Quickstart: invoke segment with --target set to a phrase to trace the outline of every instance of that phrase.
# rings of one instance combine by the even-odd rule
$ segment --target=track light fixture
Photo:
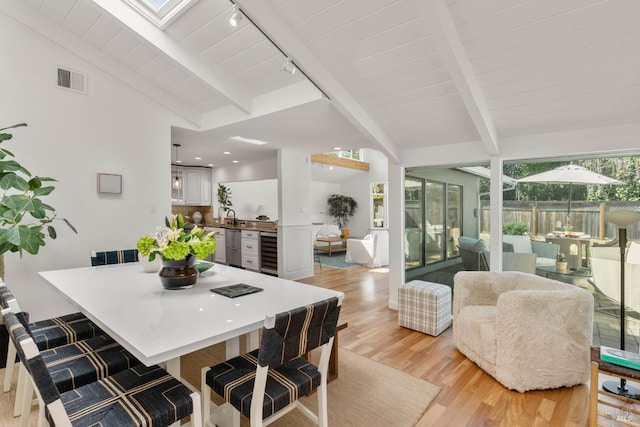
[[[236,27],[242,18],[243,16],[241,11],[237,5],[234,5],[233,10],[233,12],[229,20],[229,24],[233,27]]]
[[[298,71],[303,76],[321,92],[329,101],[331,98],[324,90],[301,69],[292,61],[280,46],[252,19],[251,15],[240,9],[240,8],[235,2],[235,0],[230,0],[230,3],[233,4],[233,13],[229,21],[230,25],[236,27],[243,17],[247,19],[249,23],[263,35],[286,59],[282,69],[292,75]]]
[[[295,65],[291,60],[289,57],[287,57],[282,67],[283,71],[287,72],[293,75],[294,75],[297,69]]]

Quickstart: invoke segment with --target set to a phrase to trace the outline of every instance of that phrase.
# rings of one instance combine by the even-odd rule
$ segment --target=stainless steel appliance
[[[233,229],[227,229],[225,235],[226,233],[226,261],[228,265],[239,267],[242,267],[241,239],[241,231]]]

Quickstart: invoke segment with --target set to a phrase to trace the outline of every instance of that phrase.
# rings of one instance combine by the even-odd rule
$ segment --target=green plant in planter
[[[51,224],[56,218],[55,209],[42,201],[43,197],[48,195],[56,188],[50,185],[43,185],[43,183],[57,181],[51,178],[32,176],[28,170],[15,160],[10,158],[16,157],[12,153],[4,148],[0,148],[0,188],[3,192],[0,196],[0,255],[9,252],[19,252],[22,257],[23,250],[31,254],[37,254],[40,248],[45,245],[45,239],[44,227],[50,238],[55,239],[57,235],[56,230]],[[0,129],[0,144],[12,138],[12,134],[1,132],[8,129],[26,126],[25,122],[8,127]],[[62,219],[73,231],[77,233],[76,229],[66,219]]]
[[[230,198],[231,192],[230,188],[221,183],[218,184],[217,194],[218,202],[226,213],[232,205]]]
[[[352,197],[343,195],[333,194],[328,200],[329,209],[328,213],[335,218],[337,224],[341,229],[347,227],[350,217],[353,216],[358,206],[357,202]]]

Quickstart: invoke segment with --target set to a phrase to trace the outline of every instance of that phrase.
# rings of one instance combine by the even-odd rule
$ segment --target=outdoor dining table
[[[123,264],[44,271],[39,273],[49,284],[144,364],[149,365],[165,362],[167,370],[176,376],[180,376],[180,356],[226,341],[228,358],[239,354],[239,340],[241,335],[250,333],[251,338],[249,348],[258,348],[258,330],[262,327],[265,315],[278,313],[343,294],[335,291],[220,264],[200,275],[196,284],[189,289],[173,290],[163,290],[157,274],[145,273],[139,263]],[[210,289],[241,283],[261,288],[259,292],[232,298],[209,291]]]
[[[552,234],[545,237],[545,241],[552,243],[557,243],[557,240],[561,238],[567,238],[574,239],[578,240],[581,246],[582,246],[581,253],[584,257],[584,267],[590,267],[590,254],[591,236],[587,234],[581,233],[562,233],[556,236]],[[582,265],[582,259],[581,262]]]

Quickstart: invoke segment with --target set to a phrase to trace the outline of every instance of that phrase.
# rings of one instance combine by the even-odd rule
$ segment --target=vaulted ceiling
[[[0,10],[54,40],[183,117],[191,125],[171,131],[174,142],[183,144],[179,155],[186,159],[199,155],[204,163],[223,164],[220,152],[232,146],[239,159],[264,158],[277,147],[313,152],[331,151],[333,147],[378,149],[397,161],[403,151],[417,148],[457,146],[451,144],[474,143],[488,157],[501,154],[506,138],[603,126],[638,123],[640,108],[640,1],[628,0],[236,0],[246,17],[235,27],[228,25],[234,4],[227,0],[199,0],[161,30],[120,0],[3,0]],[[281,70],[286,54],[300,69],[293,75]],[[230,140],[235,136],[266,141],[267,145],[259,146]]]

